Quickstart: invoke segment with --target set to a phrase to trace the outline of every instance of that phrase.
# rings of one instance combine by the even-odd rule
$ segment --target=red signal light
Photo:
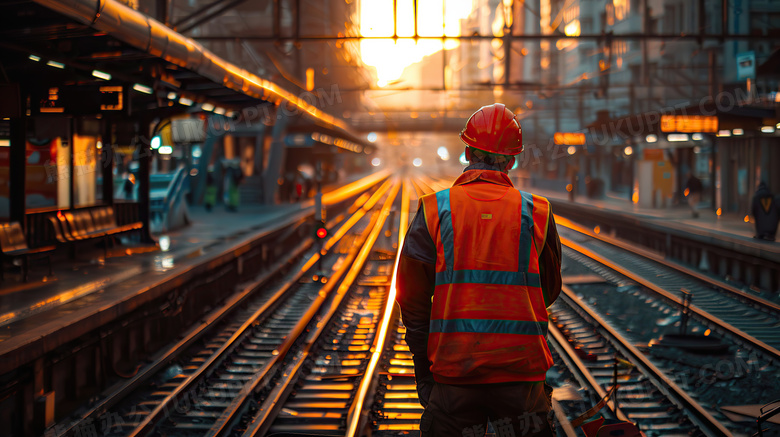
[[[327,236],[327,229],[323,227],[321,227],[317,229],[316,234],[318,238],[323,239]]]

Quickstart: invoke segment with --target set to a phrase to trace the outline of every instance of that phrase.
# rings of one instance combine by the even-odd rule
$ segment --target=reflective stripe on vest
[[[479,333],[506,334],[529,335],[540,335],[541,332],[547,333],[547,322],[517,321],[510,320],[472,319],[454,319],[446,320],[438,319],[431,321],[430,328],[430,333],[449,333],[456,332]]]
[[[445,265],[447,266],[446,270],[451,276],[454,266],[454,234],[451,214],[450,197],[449,189],[435,193],[436,197],[438,209],[440,228],[440,237],[444,250]]]
[[[520,285],[534,287],[541,287],[541,279],[538,273],[515,272],[499,271],[477,270],[458,270],[454,271],[436,272],[436,284],[462,284],[466,283],[479,284],[504,285]]]

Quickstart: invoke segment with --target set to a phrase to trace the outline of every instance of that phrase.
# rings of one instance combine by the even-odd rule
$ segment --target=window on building
[[[594,30],[593,21],[592,17],[585,17],[580,20],[582,28],[582,32],[583,34],[587,34],[594,33]]]
[[[780,36],[780,13],[768,13],[762,12],[760,13],[752,13],[750,19],[750,32],[752,35],[773,36]],[[774,47],[769,40],[752,40],[749,45],[751,50],[755,52],[757,56],[767,56],[773,51]]]
[[[676,33],[675,26],[676,21],[675,6],[666,4],[664,7],[663,22],[663,32],[669,34]]]

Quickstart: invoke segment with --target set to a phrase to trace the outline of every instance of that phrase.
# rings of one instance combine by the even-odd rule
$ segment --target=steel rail
[[[327,299],[331,297],[333,291],[342,275],[344,277],[335,293],[330,309],[333,311],[327,321],[335,314],[336,302],[339,304],[361,270],[363,264],[367,258],[387,215],[388,203],[392,203],[397,189],[391,192],[381,210],[376,213],[371,223],[361,237],[362,242],[360,250],[351,250],[342,265],[331,278],[306,313],[288,336],[282,347],[277,348],[278,354],[259,371],[232,401],[230,406],[220,417],[206,435],[208,437],[223,435],[231,431],[231,424],[244,412],[252,394],[256,392],[262,381],[266,379],[284,358],[295,343],[303,336],[310,323],[320,312]],[[311,340],[311,333],[306,339],[303,347],[305,351],[310,350],[316,341]],[[317,322],[318,331],[323,332],[325,325],[322,318]]]
[[[204,316],[199,324],[183,334],[180,340],[165,350],[157,354],[151,358],[152,362],[138,371],[134,376],[93,406],[78,419],[71,424],[63,428],[55,428],[62,431],[57,437],[70,436],[76,434],[78,425],[91,419],[94,420],[122,400],[161,370],[179,355],[185,351],[209,331],[217,323],[221,321],[234,310],[244,303],[283,266],[302,254],[311,244],[312,239],[307,239],[285,258],[270,266],[268,270],[238,292],[229,297],[222,306]],[[299,279],[305,269],[300,271],[282,285],[281,292]]]
[[[656,284],[654,282],[632,272],[626,268],[584,247],[565,237],[560,237],[561,243],[567,247],[580,253],[591,259],[612,269],[642,285],[675,304],[679,304],[679,298]],[[714,325],[743,342],[751,345],[763,353],[776,362],[780,362],[780,350],[777,349],[754,337],[700,308],[695,305],[691,304],[690,308],[692,312],[707,323]]]
[[[322,250],[326,252],[330,250],[337,240],[334,241],[337,237],[340,238],[368,212],[372,209],[381,198],[391,187],[392,183],[388,180],[383,183],[374,193],[347,221],[334,235],[332,239],[325,243]]]
[[[288,293],[294,283],[321,257],[321,253],[317,252],[307,261],[295,276],[295,279],[285,282],[277,293],[245,320],[227,341],[218,349],[194,372],[185,379],[181,384],[162,400],[138,426],[130,432],[127,436],[140,436],[150,431],[161,420],[164,413],[168,411],[170,405],[189,389],[212,368],[217,365],[229,354],[233,347],[255,323],[258,319],[271,315],[265,314]],[[343,269],[339,269],[331,278],[324,288],[329,290],[335,287],[341,274],[343,274]]]
[[[202,317],[200,324],[183,333],[179,340],[168,348],[153,355],[149,364],[142,368],[132,377],[96,403],[74,420],[65,419],[70,423],[57,426],[58,437],[72,436],[76,433],[78,425],[90,419],[94,420],[120,402],[135,390],[139,388],[164,367],[211,330],[214,324],[218,323],[234,310],[244,303],[281,268],[292,260],[302,255],[312,244],[312,238],[307,238],[284,257],[267,268],[267,270],[238,292],[228,297],[222,305]],[[356,189],[370,188],[390,175],[379,174],[377,178],[365,178],[335,190],[335,201],[344,200],[344,190],[352,195],[357,193]],[[287,288],[300,279],[301,275],[311,267],[321,257],[321,253],[315,253],[294,276],[282,285]],[[329,221],[325,226],[332,229],[343,219],[343,215]],[[332,247],[347,231],[334,235],[327,242]],[[362,197],[355,200],[352,207],[364,206],[366,200]],[[344,224],[339,230],[350,228]],[[260,235],[268,235],[271,231],[265,231]],[[364,196],[369,197],[367,191]]]
[[[376,215],[369,227],[370,231],[366,241],[357,257],[351,264],[350,270],[345,277],[327,311],[320,319],[315,328],[308,336],[303,349],[288,366],[283,373],[285,379],[279,383],[272,390],[264,403],[260,405],[256,414],[243,433],[242,437],[265,435],[271,426],[273,421],[271,420],[282,406],[282,404],[291,391],[300,374],[303,364],[311,353],[314,346],[325,331],[326,327],[331,323],[352,284],[361,272],[374,244],[377,240],[386,220],[389,215],[389,211],[399,191],[399,184],[396,180],[381,210]]]
[[[425,194],[425,190],[423,188],[415,179],[411,179],[411,183],[416,195],[418,198]]]
[[[690,411],[699,426],[717,436],[732,436],[731,432],[727,429],[679,386],[657,367],[650,360],[589,306],[576,296],[572,289],[568,285],[563,285],[561,297],[573,308],[578,308],[594,321],[595,325],[613,340],[612,345],[627,357],[647,375],[656,378],[655,385],[671,399],[685,410]]]
[[[576,375],[579,374],[577,379],[581,379],[581,384],[590,386],[596,393],[599,399],[603,399],[607,395],[607,391],[598,383],[585,364],[576,354],[565,337],[554,324],[548,324],[548,332],[552,335],[551,342],[566,363],[568,368]],[[619,420],[630,421],[628,417],[620,408],[616,406],[613,398],[608,401],[607,405]]]
[[[340,202],[359,193],[364,192],[378,183],[386,180],[391,176],[391,172],[388,170],[382,170],[371,175],[348,184],[335,190],[323,193],[322,199],[323,205],[327,206],[333,204]]]
[[[451,184],[446,184],[436,180],[426,175],[420,175],[418,178],[434,192],[440,190],[451,188]]]
[[[558,400],[552,398],[552,409],[559,422],[561,430],[563,431],[566,437],[577,437],[577,434],[575,430],[571,425],[562,407],[558,401]]]
[[[561,216],[555,215],[556,224],[586,235],[590,237],[638,255],[642,256],[665,266],[717,287],[741,299],[747,300],[758,308],[771,310],[780,314],[780,305],[750,293],[744,291],[734,286],[716,278],[713,278],[677,263],[668,260],[660,254],[628,243],[613,237],[605,235],[597,234],[589,229],[566,218]]]
[[[392,278],[378,334],[373,341],[371,358],[349,411],[346,437],[356,437],[357,433],[361,431],[366,419],[363,408],[370,391],[374,389],[377,382],[376,372],[380,358],[385,352],[384,348],[389,331],[389,326],[395,306],[395,299],[397,292],[397,273],[400,260],[400,253],[404,243],[409,211],[409,196],[407,183],[405,181],[402,189],[401,210],[399,225],[398,248],[392,274]]]

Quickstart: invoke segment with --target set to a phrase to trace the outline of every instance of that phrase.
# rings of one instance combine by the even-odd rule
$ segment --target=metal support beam
[[[74,141],[75,133],[75,118],[72,117],[69,119],[67,136],[69,155],[68,182],[69,196],[69,209],[74,209],[76,201],[75,200],[75,147]]]
[[[276,38],[281,37],[281,9],[280,0],[273,0],[273,12],[274,16],[273,27],[273,34]]]
[[[208,171],[208,167],[211,161],[215,149],[215,145],[222,134],[216,136],[212,129],[207,129],[207,135],[205,140],[202,145],[202,154],[197,166],[198,170],[198,176],[192,198],[193,204],[201,204],[203,200],[203,196],[205,192]],[[211,120],[207,121],[211,127]]]
[[[141,240],[145,243],[156,243],[151,234],[150,219],[150,171],[152,154],[150,148],[149,140],[147,137],[149,133],[148,127],[152,120],[148,116],[140,116],[136,125],[136,148],[135,152],[139,165],[137,180],[138,188],[138,209],[139,219],[142,223]],[[128,98],[127,112],[132,115],[132,98]]]
[[[207,12],[212,8],[220,4],[225,2],[227,0],[217,0],[212,2],[193,12],[182,18],[173,24],[172,28],[177,28],[182,25],[198,16],[203,14]]]
[[[689,40],[694,41],[705,40],[776,41],[780,41],[779,35],[725,34],[660,34],[627,33],[609,34],[611,40],[627,40],[678,41]],[[416,39],[411,37],[383,36],[337,36],[333,35],[288,37],[282,36],[277,37],[272,35],[266,36],[259,35],[257,36],[241,36],[240,40],[268,42],[305,41],[325,42],[330,41],[356,41],[365,40]],[[600,41],[608,38],[603,34],[584,34],[577,36],[569,36],[562,34],[524,34],[522,35],[511,35],[510,39],[514,41],[563,40],[593,40]],[[451,36],[444,37],[440,36],[423,36],[417,35],[416,40],[444,40],[448,39],[464,41],[492,40],[497,38],[492,35],[473,35]],[[194,40],[215,41],[224,40],[235,41],[237,36],[231,35],[194,36]]]
[[[14,88],[16,92],[15,104],[17,111],[15,111],[17,116],[10,119],[9,185],[9,217],[12,222],[18,222],[23,226],[25,225],[26,205],[26,194],[25,190],[26,170],[26,99],[26,95],[17,84]]]
[[[258,134],[255,138],[254,169],[253,175],[257,175],[261,176],[259,179],[259,188],[260,192],[259,199],[255,199],[262,202],[265,197],[265,189],[262,178],[264,162],[264,152],[265,130]]]
[[[414,39],[416,40],[418,37],[418,2],[417,0],[413,0],[413,9]]]
[[[148,242],[152,241],[150,223],[150,177],[151,155],[148,144],[143,141],[139,141],[137,148],[139,166],[137,182],[139,184],[138,193],[138,204],[139,218],[143,225],[142,239]]]
[[[185,33],[189,31],[203,23],[211,20],[219,16],[228,10],[233,8],[247,1],[248,0],[233,0],[210,12],[204,16],[185,26],[177,29],[177,31],[181,33]]]
[[[261,175],[263,171],[264,163],[264,146],[265,142],[266,126],[261,123],[261,127],[255,138],[254,166],[254,174]]]
[[[155,18],[162,23],[167,24],[165,25],[170,26],[168,13],[169,11],[169,0],[155,0]]]
[[[112,134],[112,124],[110,120],[105,120],[103,127],[101,158],[100,162],[102,175],[102,200],[104,205],[113,205],[114,201],[113,167],[114,163],[114,156]]]
[[[277,108],[277,112],[281,117],[276,120],[271,132],[272,137],[270,151],[268,158],[268,164],[263,175],[263,204],[274,204],[278,188],[278,179],[282,176],[285,159],[285,155],[286,149],[283,138],[288,119],[286,116],[281,115],[281,111]]]

